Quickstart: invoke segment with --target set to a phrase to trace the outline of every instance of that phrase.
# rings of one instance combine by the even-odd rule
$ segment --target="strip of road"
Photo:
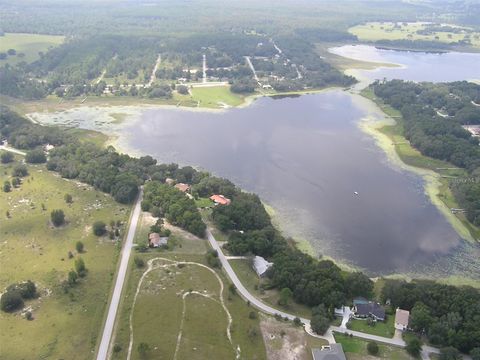
[[[117,312],[128,267],[128,264],[135,234],[141,210],[141,203],[143,196],[143,189],[141,188],[139,193],[131,216],[127,236],[122,251],[120,266],[118,270],[114,289],[110,303],[107,318],[105,324],[101,341],[97,354],[97,360],[107,360],[108,356],[109,348],[113,332]]]

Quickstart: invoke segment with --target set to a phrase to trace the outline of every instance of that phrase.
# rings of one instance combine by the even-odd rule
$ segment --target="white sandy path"
[[[228,339],[237,355],[239,359],[240,347],[235,348],[233,344],[231,333],[232,317],[228,309],[225,304],[223,297],[224,284],[219,275],[212,269],[205,265],[196,262],[180,261],[176,261],[166,258],[158,257],[149,260],[147,270],[143,273],[137,286],[129,319],[130,339],[127,356],[127,360],[130,360],[134,340],[132,319],[137,297],[146,275],[153,270],[181,264],[198,266],[206,269],[215,275],[220,285],[219,297],[222,307],[227,315],[228,321],[227,329],[226,330]],[[185,314],[185,297],[190,293],[204,296],[216,301],[215,299],[195,291],[183,293],[182,297],[184,304],[179,334],[177,338],[177,343],[174,358],[176,358],[182,334],[183,323]],[[160,260],[172,263],[170,264],[164,264],[154,267],[154,261]]]

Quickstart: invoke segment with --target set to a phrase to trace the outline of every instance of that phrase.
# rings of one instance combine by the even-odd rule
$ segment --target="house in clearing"
[[[168,242],[168,237],[161,237],[159,233],[150,233],[148,237],[148,243],[149,247],[156,248],[160,247],[161,246],[166,246]]]
[[[175,182],[175,180],[171,178],[166,178],[165,181],[165,183],[169,185],[173,185]]]
[[[346,360],[346,358],[341,344],[331,344],[326,346],[322,346],[322,348],[313,348],[312,350],[312,354],[313,360]]]
[[[266,273],[269,268],[274,264],[270,262],[269,262],[262,257],[260,256],[255,256],[253,260],[253,268],[259,277],[263,277]]]
[[[190,190],[190,185],[183,183],[179,183],[175,185],[175,189],[176,188],[181,191],[184,192],[186,192]]]
[[[222,195],[213,195],[209,198],[217,205],[229,205],[231,202],[231,200]]]
[[[354,310],[354,317],[363,319],[370,318],[376,321],[385,321],[385,311],[383,307],[379,304],[375,302],[369,301],[367,302],[354,303],[353,312]]]
[[[409,311],[400,309],[401,308],[397,308],[396,310],[394,328],[403,331],[408,329],[409,317]]]

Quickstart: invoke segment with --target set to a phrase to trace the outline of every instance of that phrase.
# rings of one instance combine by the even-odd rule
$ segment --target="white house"
[[[255,256],[253,260],[253,268],[259,277],[263,277],[267,271],[273,264],[273,263],[266,261],[263,257],[259,256]]]

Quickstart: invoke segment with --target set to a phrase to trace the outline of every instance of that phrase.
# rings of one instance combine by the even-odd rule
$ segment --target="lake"
[[[89,128],[105,128],[118,134],[120,147],[136,154],[149,154],[161,161],[201,167],[219,176],[228,178],[247,191],[258,193],[264,201],[275,209],[275,222],[286,235],[310,244],[317,255],[323,255],[364,270],[372,276],[397,273],[432,277],[460,276],[480,279],[480,247],[462,240],[425,194],[422,176],[401,169],[389,162],[384,151],[378,147],[373,139],[358,127],[363,118],[382,120],[383,116],[370,102],[353,93],[337,90],[330,90],[317,94],[283,99],[261,98],[248,107],[218,112],[187,111],[177,108],[158,108],[132,112],[134,120],[122,125],[106,125],[109,118],[98,109],[85,107],[52,116],[48,114],[35,114],[40,122],[61,123],[68,119],[72,125]],[[372,79],[379,77],[440,81],[479,78],[480,54],[428,54],[382,50],[357,46],[338,48],[334,51],[358,57],[363,54],[363,60],[404,64],[401,68],[386,68],[366,73]],[[111,107],[110,112],[119,112]]]
[[[469,245],[461,239],[424,193],[423,182],[419,176],[398,169],[389,163],[385,154],[357,125],[359,120],[367,115],[367,111],[357,104],[351,94],[338,90],[312,95],[283,99],[262,98],[248,108],[232,109],[223,113],[197,112],[167,109],[146,110],[137,122],[124,128],[122,132],[126,147],[140,153],[151,154],[161,161],[200,166],[220,176],[227,177],[246,190],[257,193],[276,210],[278,224],[285,234],[308,241],[318,254],[326,255],[366,270],[372,274],[423,272],[434,267],[438,271],[462,271],[467,262],[476,263]],[[451,254],[465,258],[458,264],[461,269],[452,269]]]

